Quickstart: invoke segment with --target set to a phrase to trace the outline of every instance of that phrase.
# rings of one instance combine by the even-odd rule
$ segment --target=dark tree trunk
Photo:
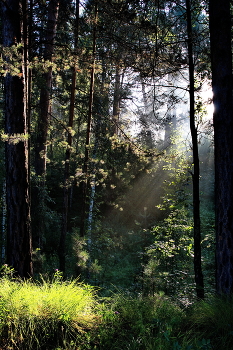
[[[32,275],[32,248],[31,243],[30,220],[29,186],[28,177],[28,151],[27,128],[27,118],[26,109],[27,103],[26,94],[27,76],[25,70],[26,63],[25,61],[25,51],[19,52],[19,58],[21,55],[22,70],[22,74],[16,75],[7,74],[4,80],[5,94],[5,131],[7,138],[5,150],[6,152],[6,192],[7,214],[7,263],[15,269],[16,273],[22,277],[28,277]],[[3,32],[3,45],[7,47],[11,47],[22,42],[25,36],[26,25],[21,23],[21,18],[25,20],[25,13],[22,14],[24,7],[21,1],[17,0],[7,0],[2,4]]]
[[[63,184],[63,203],[62,224],[59,247],[59,262],[61,271],[65,272],[65,265],[66,243],[67,228],[68,218],[69,196],[69,190],[70,186],[69,182],[70,170],[70,162],[72,142],[72,136],[71,131],[73,127],[74,114],[75,100],[76,78],[76,67],[73,67],[72,80],[71,93],[70,102],[69,125],[70,131],[69,129],[67,144],[68,142],[67,149],[65,155],[64,183]]]
[[[41,208],[45,207],[45,186],[46,168],[47,148],[47,144],[49,121],[49,113],[51,105],[50,103],[52,84],[52,65],[51,63],[46,71],[42,74],[41,81],[39,108],[39,113],[37,127],[37,131],[35,143],[35,172],[38,177],[38,181],[36,185],[33,189],[32,196],[35,207],[34,210],[36,213],[37,220],[39,224],[33,232],[33,245],[37,248],[43,249],[43,237],[45,229],[45,222],[44,218],[45,214]],[[59,0],[50,0],[48,6],[48,12],[47,23],[45,31],[45,36],[43,39],[45,43],[43,55],[44,60],[52,63],[52,55],[53,57],[57,22],[59,6]],[[38,201],[40,198],[40,204]]]
[[[193,57],[192,24],[191,11],[190,0],[186,0],[187,29],[188,35],[188,52],[189,74],[189,80],[190,110],[190,128],[192,141],[193,161],[193,172],[192,176],[193,186],[193,209],[194,231],[194,268],[196,288],[196,293],[198,298],[203,299],[204,297],[204,285],[202,269],[201,256],[201,239],[200,216],[200,191],[199,184],[200,170],[199,163],[198,140],[198,132],[197,128],[195,124],[195,99],[194,92],[195,94],[194,83],[194,68]]]
[[[85,177],[81,184],[82,196],[82,208],[81,215],[80,234],[81,238],[85,236],[86,212],[87,206],[87,200],[88,178],[88,173],[89,153],[90,142],[91,130],[91,126],[93,110],[94,85],[95,73],[95,63],[96,41],[96,33],[97,11],[97,1],[95,1],[94,14],[94,24],[93,33],[92,56],[92,64],[90,81],[89,102],[89,107],[87,123],[86,137],[85,150],[85,154],[83,168],[83,173]]]
[[[113,105],[113,119],[114,125],[113,134],[117,135],[118,133],[118,127],[120,112],[120,102],[121,98],[120,93],[121,83],[120,78],[121,80],[121,70],[119,64],[116,65],[115,82],[114,88]]]
[[[229,295],[233,293],[233,115],[232,92],[232,63],[231,40],[231,23],[230,0],[209,0],[210,31],[212,72],[212,81],[214,112],[214,131],[215,153],[215,199],[216,221],[216,282],[217,292]]]
[[[50,66],[47,71],[43,74],[42,79],[42,85],[40,93],[40,103],[39,101],[40,111],[38,125],[37,136],[35,148],[35,167],[36,175],[44,176],[46,172],[46,164],[47,144],[47,140],[49,121],[49,115],[50,101],[52,82],[52,66]],[[59,5],[59,0],[50,0],[48,8],[48,17],[47,24],[45,41],[44,60],[51,62],[54,49],[54,43],[55,39],[57,22]]]
[[[63,196],[63,206],[62,223],[62,227],[59,246],[59,256],[60,270],[65,272],[65,267],[66,243],[67,230],[68,218],[69,196],[69,191],[70,183],[69,185],[70,168],[70,164],[72,141],[72,135],[71,130],[68,134],[67,143],[67,147],[65,155],[65,168],[64,173]],[[72,79],[70,100],[69,123],[69,128],[73,129],[75,106],[76,79],[77,74],[76,71],[76,64],[72,69]],[[77,48],[78,42],[79,13],[79,0],[76,0],[76,26],[74,31],[75,41],[75,49]]]

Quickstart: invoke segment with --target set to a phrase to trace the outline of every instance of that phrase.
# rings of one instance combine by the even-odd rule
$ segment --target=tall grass
[[[208,340],[205,349],[224,350],[233,350],[233,302],[232,298],[221,297],[217,296],[214,296],[205,301],[201,301],[193,305],[189,311],[188,314],[187,332],[185,336],[187,343],[192,341],[194,339],[204,339]]]
[[[11,279],[7,277],[3,277],[0,282],[0,338],[1,346],[7,348],[20,349],[49,349],[62,348],[77,349],[76,344],[86,344],[82,349],[89,349],[89,345],[90,338],[87,331],[94,327],[96,322],[97,316],[94,312],[96,302],[95,297],[95,292],[92,287],[76,281],[63,282],[58,271],[51,282],[44,280],[40,283],[29,280],[25,281]]]
[[[102,307],[103,307],[102,314],[103,320],[98,329],[99,335],[99,345],[98,349],[107,350],[119,350],[123,349],[130,350],[144,350],[161,349],[166,350],[170,349],[179,337],[179,326],[185,321],[185,313],[176,305],[164,297],[159,295],[152,297],[143,298],[139,296],[137,297],[132,297],[126,294],[121,293],[117,293],[103,302]]]
[[[39,283],[31,280],[26,281],[13,279],[3,275],[0,282],[0,349],[41,350],[57,349],[82,350],[98,349],[107,350],[132,350],[169,349],[170,343],[174,343],[178,327],[185,316],[181,309],[163,297],[157,296],[152,298],[132,297],[126,294],[120,293],[115,294],[108,298],[102,298],[98,297],[94,288],[77,281],[62,281],[62,277],[58,270],[52,280],[43,280]]]
[[[107,298],[99,297],[96,290],[92,287],[76,280],[72,281],[63,281],[61,275],[58,270],[52,279],[43,279],[39,282],[30,280],[26,281],[12,278],[11,273],[5,273],[0,279],[0,350],[14,349],[27,350],[176,350],[233,350],[233,303],[231,299],[215,298],[195,303],[188,309],[179,307],[170,299],[158,294],[152,297],[132,296],[126,293],[116,293]]]
[[[104,316],[104,322],[100,325],[98,329],[100,335],[100,347],[97,349],[108,350],[121,350],[125,349],[130,350],[233,350],[233,302],[232,298],[222,298],[215,296],[205,301],[198,301],[187,308],[180,308],[168,298],[158,295],[152,298],[132,298],[121,294],[117,294],[105,302],[110,304],[105,306],[103,314]]]

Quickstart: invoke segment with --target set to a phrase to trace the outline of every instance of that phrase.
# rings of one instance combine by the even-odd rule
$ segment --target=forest
[[[0,349],[165,349],[232,349],[233,341],[230,316],[212,316],[220,310],[232,310],[231,296],[233,292],[233,179],[232,32],[232,5],[230,0],[172,0],[1,0],[0,119],[1,124],[0,217],[1,282],[0,293]],[[51,318],[48,328],[39,312],[27,304],[27,293],[44,300],[43,312]],[[73,319],[71,313],[77,300],[81,305]],[[215,318],[224,323],[215,335]],[[211,325],[211,332],[200,332],[204,324]],[[59,302],[48,311],[47,307],[53,298]],[[24,304],[16,317],[17,302]],[[94,298],[102,298],[97,311]],[[62,303],[70,306],[69,311],[60,309]],[[185,328],[190,337],[179,334]],[[112,342],[118,332],[120,342]],[[226,331],[224,343],[219,335]],[[43,343],[39,338],[42,329]],[[32,335],[29,340],[28,325]],[[73,296],[66,300],[66,293]],[[14,307],[8,304],[14,299]],[[155,332],[161,336],[155,339]]]

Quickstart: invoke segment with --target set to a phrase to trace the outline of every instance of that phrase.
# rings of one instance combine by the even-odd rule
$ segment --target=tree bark
[[[121,98],[120,93],[121,83],[120,78],[121,80],[121,71],[120,66],[117,62],[116,66],[115,81],[114,87],[113,104],[113,123],[114,121],[113,135],[117,135],[118,133],[118,128],[120,112],[120,102]]]
[[[62,227],[59,246],[59,256],[60,270],[65,272],[66,258],[65,260],[66,250],[66,239],[67,233],[68,215],[69,193],[69,188],[70,164],[72,141],[71,129],[68,134],[67,143],[67,147],[65,157],[64,181],[63,188],[63,206],[62,223]],[[72,79],[70,100],[69,123],[69,128],[72,129],[74,122],[75,102],[76,80],[77,73],[76,72],[76,66],[75,63],[72,69]],[[74,32],[75,39],[75,43],[74,47],[76,51],[78,43],[78,38],[79,16],[79,0],[76,0],[76,26]]]
[[[192,26],[191,9],[190,0],[186,0],[187,29],[188,35],[188,54],[189,76],[189,85],[190,107],[190,128],[192,141],[193,163],[193,172],[192,176],[193,186],[193,210],[194,232],[194,268],[196,288],[196,293],[198,298],[203,299],[204,297],[204,285],[202,269],[201,256],[201,238],[200,215],[200,188],[199,184],[200,170],[199,163],[198,140],[198,132],[197,128],[195,124],[195,98],[194,75],[193,48],[192,33]]]
[[[97,11],[97,1],[95,1],[94,14],[93,40],[92,47],[92,64],[90,81],[89,100],[89,106],[87,122],[86,138],[85,149],[85,154],[83,168],[83,173],[85,177],[81,184],[82,196],[82,209],[81,213],[80,236],[82,237],[86,236],[85,235],[86,213],[87,201],[88,177],[88,173],[89,153],[90,153],[89,149],[90,145],[91,127],[92,118],[93,110],[94,85],[95,75],[95,64],[96,42],[96,33]]]
[[[49,113],[51,105],[50,101],[51,97],[52,81],[52,57],[53,57],[57,23],[59,7],[59,0],[49,0],[47,24],[45,31],[45,37],[43,38],[45,42],[43,57],[45,62],[51,63],[47,69],[42,75],[41,80],[42,85],[40,90],[39,111],[37,126],[37,131],[34,148],[35,152],[35,172],[38,177],[37,185],[33,190],[32,196],[37,201],[33,201],[35,204],[35,210],[37,213],[37,219],[40,223],[33,232],[33,245],[37,248],[43,249],[43,237],[45,224],[44,221],[44,212],[38,206],[38,198],[43,202],[45,201],[44,194],[45,187],[47,148],[47,143],[49,123]],[[44,207],[43,206],[40,202],[40,207]]]
[[[232,63],[231,40],[231,25],[230,0],[209,0],[209,7],[210,31],[212,75],[212,81],[214,112],[213,118],[214,124],[215,162],[215,199],[216,221],[216,288],[218,293],[229,295],[233,293],[233,195],[233,114],[232,91]]]
[[[27,88],[27,76],[25,70],[25,46],[23,51],[18,50],[19,61],[21,64],[21,72],[17,75],[12,75],[9,71],[4,79],[5,97],[5,133],[7,138],[5,147],[6,159],[6,192],[7,214],[7,263],[14,268],[17,274],[22,277],[27,277],[31,276],[33,272],[32,265],[32,250],[30,224],[30,214],[28,160],[27,116],[26,110],[27,102],[26,96]],[[22,42],[25,36],[26,24],[21,22],[26,20],[22,1],[16,0],[6,0],[2,5],[3,46],[8,47],[12,47]],[[7,64],[12,64],[6,56]]]
[[[40,176],[44,176],[46,172],[46,164],[47,144],[47,140],[49,121],[48,115],[49,117],[50,100],[52,84],[52,65],[48,67],[48,69],[42,76],[42,85],[40,93],[40,100],[39,104],[40,108],[40,113],[38,123],[37,137],[36,141],[35,150],[35,167],[36,175]],[[46,32],[45,43],[44,56],[44,60],[52,63],[52,58],[54,50],[54,46],[58,14],[59,6],[59,0],[50,0],[48,8],[48,16]]]
[[[6,214],[7,216],[6,196],[6,182],[5,180],[3,184],[2,195],[2,238],[1,255],[1,263],[4,264],[6,257],[6,225],[7,219]]]

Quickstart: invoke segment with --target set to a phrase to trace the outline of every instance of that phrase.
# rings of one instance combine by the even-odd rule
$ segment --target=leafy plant
[[[176,295],[176,298],[180,298],[185,302],[186,297],[192,294],[193,286],[192,276],[193,264],[192,259],[193,253],[192,223],[189,213],[185,207],[173,209],[168,216],[157,224],[152,230],[152,234],[154,235],[154,242],[147,248],[146,252],[148,260],[144,267],[144,275],[145,287],[148,293],[163,291],[170,295]]]

